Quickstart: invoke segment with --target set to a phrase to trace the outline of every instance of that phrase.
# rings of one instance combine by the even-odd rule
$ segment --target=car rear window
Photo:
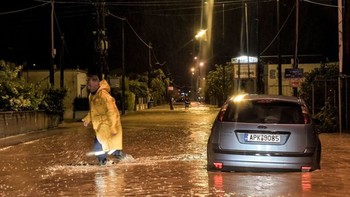
[[[239,102],[233,102],[233,101],[228,104],[227,108],[223,117],[223,121],[235,122],[254,123],[269,123],[292,124],[304,124],[304,117],[302,111],[301,105],[297,103],[283,101],[267,100],[247,100]]]

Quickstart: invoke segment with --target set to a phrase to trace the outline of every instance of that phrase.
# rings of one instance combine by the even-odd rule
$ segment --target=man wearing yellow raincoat
[[[107,155],[114,155],[117,159],[121,159],[123,157],[122,148],[122,128],[121,124],[119,111],[115,103],[115,99],[110,95],[110,87],[105,79],[101,81],[95,74],[88,79],[87,87],[90,92],[89,98],[90,110],[86,117],[82,121],[84,122],[84,126],[87,126],[91,122],[96,135],[94,143],[94,152],[97,157],[99,161],[99,165],[105,165],[107,161]]]

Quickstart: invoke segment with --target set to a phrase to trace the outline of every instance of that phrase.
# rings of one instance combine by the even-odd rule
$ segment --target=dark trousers
[[[103,151],[101,143],[98,141],[96,137],[95,136],[94,143],[94,153]],[[106,160],[108,155],[108,153],[106,152],[103,154],[96,155],[96,156],[98,159],[99,160]],[[112,155],[116,157],[120,156],[121,154],[122,156],[122,152],[121,150],[117,150],[115,151],[110,155]]]

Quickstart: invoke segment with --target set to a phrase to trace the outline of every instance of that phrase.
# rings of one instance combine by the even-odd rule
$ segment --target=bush
[[[58,114],[62,116],[64,111],[64,104],[63,102],[66,95],[67,91],[66,89],[61,89],[49,88],[41,92],[40,89],[34,85],[26,83],[19,75],[22,69],[21,67],[1,60],[0,63],[0,111],[18,111],[39,110],[44,110],[50,114]]]
[[[13,64],[8,63],[4,61],[0,61],[0,93],[1,97],[0,98],[0,111],[17,111],[34,110],[38,110],[39,105],[42,100],[42,95],[38,92],[33,84],[27,84],[24,80],[19,78],[19,74],[22,68]]]
[[[40,106],[40,108],[46,111],[47,113],[52,114],[58,114],[62,116],[64,111],[64,104],[63,102],[67,92],[68,91],[64,88],[62,88],[56,89],[52,87],[48,88],[49,89],[44,90],[44,97],[42,102]]]
[[[317,129],[321,132],[332,132],[336,131],[338,126],[337,118],[337,111],[336,104],[333,100],[334,94],[335,93],[333,85],[323,85],[326,83],[337,82],[338,74],[339,70],[337,64],[326,64],[322,63],[320,68],[316,68],[309,73],[306,77],[300,88],[299,95],[304,99],[308,106],[312,106],[312,91],[312,86],[314,89],[314,104],[315,118],[320,120],[321,124]],[[325,92],[325,87],[328,89]]]
[[[324,107],[322,107],[321,111],[316,114],[314,118],[318,119],[319,120],[321,124],[319,125],[317,125],[317,131],[325,133],[332,132],[336,131],[337,127],[337,108],[332,105],[330,101],[331,100],[330,97],[328,97],[325,103]]]

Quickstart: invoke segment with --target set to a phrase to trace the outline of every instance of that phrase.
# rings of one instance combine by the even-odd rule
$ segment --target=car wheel
[[[318,169],[321,169],[321,164],[320,166],[321,160],[321,145],[319,142],[317,153],[317,157]]]

